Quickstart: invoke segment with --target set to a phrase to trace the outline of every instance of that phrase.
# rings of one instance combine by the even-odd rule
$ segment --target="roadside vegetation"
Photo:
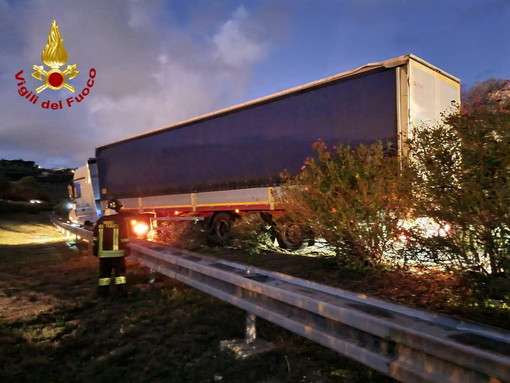
[[[432,235],[425,235],[410,231],[411,250],[410,257],[425,255],[438,264],[461,273],[472,280],[479,293],[510,302],[510,103],[503,105],[497,101],[488,100],[485,104],[446,118],[444,123],[429,129],[418,130],[410,145],[413,188],[417,190],[414,194],[413,216],[427,217],[441,225],[440,230]]]
[[[400,224],[406,217],[410,198],[406,181],[400,172],[398,158],[386,155],[393,150],[389,145],[385,147],[381,143],[353,148],[343,145],[328,147],[321,139],[313,146],[318,156],[307,160],[296,177],[285,176],[283,203],[289,214],[289,219],[312,232],[317,237],[325,240],[334,252],[338,265],[358,269],[382,263],[386,255],[398,251],[395,240],[402,231]]]

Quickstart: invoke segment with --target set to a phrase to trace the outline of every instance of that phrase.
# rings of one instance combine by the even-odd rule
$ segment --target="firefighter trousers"
[[[114,282],[118,292],[122,294],[126,294],[126,269],[125,256],[120,257],[108,258],[99,258],[99,272],[98,295],[101,296],[107,296],[109,293],[110,285]]]

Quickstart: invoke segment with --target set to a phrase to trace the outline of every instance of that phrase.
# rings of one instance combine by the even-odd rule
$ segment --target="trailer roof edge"
[[[407,54],[391,59],[379,62],[369,63],[353,70],[343,72],[318,80],[307,83],[265,96],[236,105],[218,110],[175,123],[170,125],[161,127],[131,136],[123,139],[99,146],[95,150],[116,145],[139,137],[151,135],[163,131],[191,124],[198,121],[227,113],[232,111],[261,103],[269,100],[287,95],[325,84],[360,74],[366,72],[373,71],[379,69],[388,69],[404,65],[408,63],[412,60],[416,61],[445,76],[456,82],[460,83],[459,79],[422,59],[412,54]]]

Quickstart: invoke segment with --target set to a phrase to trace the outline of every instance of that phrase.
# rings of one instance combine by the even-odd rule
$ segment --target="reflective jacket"
[[[109,258],[122,257],[126,255],[126,251],[128,240],[128,234],[127,227],[124,216],[121,214],[114,214],[116,215],[102,216],[97,222],[94,228],[93,232],[94,248],[93,246],[94,255],[100,258]]]

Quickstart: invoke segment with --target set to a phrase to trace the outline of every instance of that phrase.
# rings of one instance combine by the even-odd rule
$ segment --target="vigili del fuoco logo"
[[[44,83],[34,90],[30,90],[25,86],[26,82],[23,76],[24,71],[20,70],[15,76],[17,83],[19,95],[35,105],[39,103],[39,94],[47,89],[55,91],[65,89],[72,94],[76,94],[76,88],[69,81],[77,77],[81,72],[77,70],[78,64],[67,65],[64,70],[60,69],[68,62],[68,57],[67,52],[64,46],[64,40],[60,34],[58,25],[54,19],[51,25],[50,31],[48,37],[48,41],[41,54],[41,60],[44,65],[33,65],[34,72],[30,76]],[[68,97],[64,100],[55,101],[51,99],[41,100],[40,106],[44,109],[51,109],[56,110],[70,107],[77,103],[81,103],[89,93],[94,84],[94,80],[96,76],[96,70],[92,67],[89,71],[89,77],[84,88],[75,96]]]

